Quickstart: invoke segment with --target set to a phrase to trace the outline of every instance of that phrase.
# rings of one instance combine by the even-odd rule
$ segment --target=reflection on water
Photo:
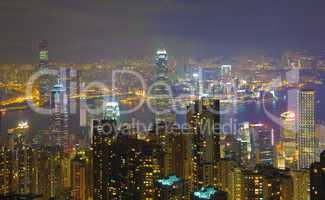
[[[253,123],[264,123],[271,127],[275,129],[275,134],[278,135],[279,131],[278,125],[268,118],[264,110],[263,105],[271,113],[277,116],[286,111],[288,107],[286,97],[286,91],[278,94],[280,98],[276,101],[268,101],[264,103],[260,101],[247,103],[230,104],[222,105],[222,110],[224,111],[221,117],[221,124],[231,123],[238,123],[247,121]],[[31,130],[35,132],[43,129],[48,129],[49,125],[49,116],[37,114],[30,109],[23,110],[9,111],[3,114],[2,121],[2,126],[3,130],[7,130],[9,128],[15,127],[19,121],[28,121],[31,126]],[[133,118],[143,123],[151,123],[153,119],[153,115],[145,105],[136,112],[125,116],[122,115],[122,122],[131,122]],[[318,121],[325,120],[325,112],[322,112],[322,110],[325,106],[325,95],[323,91],[325,89],[324,85],[316,85],[315,88],[317,92],[316,114],[316,118]]]

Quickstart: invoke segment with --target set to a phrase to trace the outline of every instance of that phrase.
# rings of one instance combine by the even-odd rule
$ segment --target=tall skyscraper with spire
[[[168,59],[168,55],[166,49],[158,49],[156,52],[156,58],[155,56],[156,64],[156,81],[160,81],[163,82],[168,83],[168,64],[167,66]],[[161,90],[162,94],[163,94],[164,90]]]
[[[174,122],[176,119],[176,114],[175,116],[172,112],[172,108],[171,99],[172,97],[170,93],[171,88],[170,87],[168,75],[168,55],[166,49],[157,49],[155,58],[156,64],[156,74],[154,86],[151,95],[153,95],[152,102],[155,112],[155,119],[157,123],[162,122],[167,122],[165,121]]]

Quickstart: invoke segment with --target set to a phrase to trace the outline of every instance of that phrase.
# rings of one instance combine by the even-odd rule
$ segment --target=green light
[[[40,60],[48,60],[48,51],[46,50],[42,51],[40,51]]]

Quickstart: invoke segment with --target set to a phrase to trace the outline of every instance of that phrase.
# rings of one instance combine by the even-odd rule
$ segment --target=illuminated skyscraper
[[[243,184],[245,185],[244,192],[244,198],[241,199],[250,200],[275,199],[278,200],[282,199],[289,200],[293,200],[293,182],[292,178],[283,171],[277,169],[270,166],[258,166],[253,170],[243,172]]]
[[[110,180],[111,174],[114,173],[113,170],[114,161],[116,156],[116,152],[114,152],[114,146],[116,143],[114,136],[116,132],[115,127],[115,121],[109,120],[94,120],[92,128],[93,138],[93,144],[92,142],[93,150],[93,175],[94,199],[98,200],[102,200],[118,198],[117,193],[111,190],[114,189],[109,187],[112,180]]]
[[[294,197],[293,195],[293,200],[303,200],[310,199],[310,176],[309,169],[305,169],[307,170],[291,170],[290,173],[291,178],[292,176],[293,184],[293,191]]]
[[[48,42],[45,40],[41,40],[39,43],[39,66],[42,70],[43,69],[48,67]]]
[[[167,51],[164,49],[158,49],[156,53],[156,79],[157,81],[161,81],[168,82],[168,68],[167,64],[168,58]],[[165,91],[162,90],[161,92],[164,94]]]
[[[292,169],[296,168],[297,160],[298,158],[296,141],[297,129],[296,113],[289,111],[281,114],[281,129],[280,142],[277,146],[277,157],[278,167],[283,169],[288,168]]]
[[[241,148],[241,164],[245,167],[250,167],[252,163],[252,150],[251,137],[249,129],[249,122],[244,122],[239,125],[239,129]]]
[[[26,146],[20,146],[17,150],[17,156],[16,160],[17,162],[17,166],[18,182],[17,189],[18,187],[19,194],[27,194],[32,193],[31,188],[32,190],[32,184],[31,180],[32,174],[32,150],[30,147]]]
[[[219,136],[220,117],[219,112],[219,100],[207,99],[202,99],[197,101],[189,108],[188,115],[188,123],[190,127],[190,131],[194,134],[193,139],[193,168],[194,172],[193,179],[195,188],[199,188],[205,186],[213,185],[215,181],[214,176],[215,166],[217,161],[220,157]]]
[[[252,158],[253,164],[273,165],[274,163],[274,131],[271,127],[270,129],[266,124],[260,123],[256,123],[258,124],[250,124],[250,131],[252,150]]]
[[[193,134],[190,134],[186,132],[175,136],[175,142],[174,146],[175,150],[174,163],[176,164],[175,169],[175,174],[179,177],[184,181],[185,195],[187,198],[190,197],[190,192],[194,190],[193,181],[192,176],[193,178],[193,159],[192,148]]]
[[[112,190],[119,194],[119,199],[155,199],[157,192],[156,181],[162,177],[161,170],[162,153],[160,145],[146,137],[142,138],[135,138],[129,135],[125,135],[118,138],[118,147],[116,150],[117,157],[116,155],[115,163],[111,180],[117,182],[111,186]]]
[[[49,69],[48,62],[49,61],[48,56],[48,42],[45,40],[41,40],[39,43],[39,69],[45,71]],[[50,86],[50,82],[48,79],[48,77],[44,76],[46,77],[41,77],[40,84],[40,93],[41,97],[48,95],[49,90]]]
[[[10,192],[13,192],[13,178],[14,174],[13,169],[13,161],[12,156],[13,156],[9,148],[1,147],[0,150],[0,194],[6,194]]]
[[[72,165],[71,163],[72,170],[72,174],[71,179],[72,177],[71,184],[72,186],[73,200],[86,200],[86,174],[86,162],[88,162],[84,151],[78,151],[75,156],[72,160]]]
[[[78,120],[78,122],[79,122],[80,112],[80,99],[75,97],[80,95],[81,85],[81,71],[75,69],[71,67],[66,67],[68,68],[62,68],[59,75],[61,83],[65,90],[67,98],[67,111],[70,116],[75,116],[74,120]],[[77,123],[78,127],[79,123]]]
[[[239,200],[243,199],[242,194],[244,187],[242,184],[242,170],[234,161],[222,159],[221,160],[217,162],[216,179],[217,179],[216,184],[216,185],[219,189],[228,193],[228,200]]]
[[[172,123],[164,123],[162,122],[155,127],[156,131],[157,134],[158,132],[158,142],[162,148],[163,154],[162,161],[163,165],[162,169],[162,173],[164,177],[168,176],[172,174],[175,174],[175,167],[176,163],[175,156],[175,149],[176,145],[175,140],[175,133],[171,132],[173,125]]]
[[[266,165],[273,165],[274,149],[274,130],[266,127],[264,127],[258,131],[257,136],[257,146],[256,159],[256,163]]]
[[[66,91],[62,84],[60,82],[54,86],[51,93],[51,100],[50,102],[52,111],[50,129],[52,138],[52,142],[50,142],[54,145],[62,146],[64,147],[64,151],[67,152],[70,148],[71,147],[70,142],[70,137],[68,131],[68,121],[67,104],[67,100]]]
[[[298,162],[298,169],[307,168],[314,162],[317,160],[317,149],[318,149],[316,141],[315,124],[315,90],[304,89],[299,91],[299,103],[298,110],[299,108],[298,121],[298,132],[297,137],[298,153],[299,157]]]
[[[149,95],[152,95],[151,102],[152,107],[155,111],[155,119],[157,123],[161,122],[161,121],[165,122],[167,121],[172,122],[176,121],[176,115],[172,113],[171,95],[169,93],[171,90],[169,83],[168,74],[168,67],[167,63],[168,59],[167,51],[164,49],[158,49],[156,53],[156,58],[155,56],[156,64],[156,73],[155,82],[152,88],[151,94]]]

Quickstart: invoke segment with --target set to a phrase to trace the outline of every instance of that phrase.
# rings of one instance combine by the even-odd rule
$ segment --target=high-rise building
[[[245,186],[244,195],[243,199],[248,200],[273,199],[278,199],[293,200],[293,181],[291,177],[284,172],[275,168],[271,166],[259,166],[252,170],[243,172],[243,183]]]
[[[15,163],[16,163],[15,170],[18,176],[17,179],[17,189],[18,194],[28,194],[32,193],[32,178],[31,180],[33,167],[32,164],[32,150],[29,146],[22,145],[17,148]]]
[[[116,154],[114,151],[115,139],[114,137],[116,132],[115,127],[115,121],[109,120],[94,120],[92,128],[93,137],[93,141],[92,145],[93,149],[93,177],[94,199],[102,200],[111,199],[117,198],[117,194],[113,192],[111,187],[109,189],[110,181],[113,181],[109,179],[113,169],[114,161]]]
[[[215,183],[215,179],[214,175],[215,167],[217,161],[220,157],[219,137],[220,129],[219,100],[203,98],[203,99],[197,101],[189,108],[188,115],[188,122],[190,130],[193,134],[193,168],[194,172],[193,176],[194,186],[198,188],[205,186],[213,185]]]
[[[310,174],[308,169],[306,169],[301,170],[291,170],[290,173],[291,178],[292,176],[293,184],[293,195],[294,193],[293,199],[296,200],[303,200],[310,199]]]
[[[219,141],[220,147],[220,158],[223,159],[227,159],[237,162],[235,163],[240,163],[241,161],[241,144],[240,140],[237,139],[235,135],[231,134],[223,134],[221,135],[220,136],[220,143]]]
[[[7,194],[11,192],[13,192],[13,175],[14,177],[13,168],[13,164],[12,153],[10,149],[3,147],[1,147],[0,150],[0,194]]]
[[[190,197],[190,191],[194,190],[192,177],[193,175],[193,159],[192,148],[193,134],[186,129],[180,129],[172,123],[170,124],[158,124],[155,128],[156,134],[150,134],[151,139],[158,142],[162,150],[162,154],[161,161],[162,162],[161,171],[163,177],[168,177],[172,175],[176,175],[178,177],[183,180],[184,186],[183,186],[185,191],[184,195],[188,198]]]
[[[73,68],[71,67],[67,67],[65,68],[61,68],[60,71],[59,78],[63,88],[65,88],[65,92],[67,97],[67,105],[66,105],[68,116],[69,114],[69,130],[74,130],[79,128],[81,124],[80,119],[81,106],[80,102],[81,82],[81,71]]]
[[[163,152],[162,161],[162,173],[164,177],[171,175],[176,173],[176,157],[175,153],[176,149],[176,144],[175,142],[176,136],[175,132],[171,132],[173,131],[174,124],[167,121],[168,122],[161,122],[154,127],[155,135],[154,141],[155,140],[158,142],[161,147]]]
[[[150,95],[152,95],[151,102],[150,104],[154,110],[155,118],[155,120],[157,123],[169,121],[170,122],[175,122],[176,120],[176,116],[172,111],[171,95],[170,94],[171,89],[169,84],[168,71],[168,55],[166,50],[164,49],[158,49],[156,52],[156,58],[155,56],[156,64],[156,73],[155,82],[154,84]]]
[[[67,152],[72,149],[71,148],[71,143],[70,136],[68,130],[68,123],[67,102],[67,98],[66,91],[62,84],[60,82],[54,86],[51,93],[51,98],[50,102],[52,111],[50,125],[50,130],[52,138],[51,144],[54,145],[62,146],[64,147],[64,151]]]
[[[256,152],[253,158],[256,164],[271,165],[275,164],[274,163],[274,131],[273,129],[268,127],[264,124],[251,124],[250,127],[251,135],[252,139],[252,152]]]
[[[194,191],[193,178],[192,180],[193,172],[193,159],[192,148],[193,134],[190,134],[184,130],[183,129],[184,132],[175,136],[174,145],[174,157],[173,159],[176,166],[175,167],[175,174],[179,177],[184,181],[185,194],[186,198],[190,198],[190,191]]]
[[[288,111],[281,114],[281,128],[280,141],[278,145],[277,143],[277,164],[278,168],[284,169],[286,168],[295,169],[297,164],[298,155],[296,142],[297,128],[296,114],[292,111]]]
[[[39,67],[42,69],[44,69],[48,67],[48,42],[45,40],[41,40],[39,43]]]
[[[48,55],[48,42],[45,40],[41,40],[39,43],[38,47],[39,49],[39,69],[44,71],[48,70],[49,66],[48,60],[49,62]],[[46,97],[49,93],[50,86],[50,82],[47,78],[49,77],[42,77],[40,81],[40,93],[41,97]]]
[[[86,193],[87,187],[86,182],[87,184],[86,177],[86,169],[88,160],[87,159],[84,151],[78,151],[72,160],[71,166],[72,170],[71,179],[72,192],[73,200],[86,200],[87,198]]]
[[[46,200],[52,198],[57,199],[62,198],[65,194],[64,192],[63,177],[62,160],[64,156],[63,148],[58,146],[48,146],[41,150],[41,154],[39,158],[39,164],[38,162],[39,170],[38,168],[39,174],[38,187],[39,193],[43,195]]]
[[[168,55],[166,50],[164,49],[158,49],[156,53],[156,80],[158,81],[162,81],[166,83],[168,82],[168,64],[167,66],[168,59]],[[165,94],[166,91],[163,90],[163,88],[158,88],[156,89],[162,89],[159,93],[159,90],[156,92],[159,94]]]
[[[303,89],[299,91],[298,122],[298,127],[297,142],[299,159],[298,160],[298,169],[309,168],[311,164],[317,160],[317,152],[318,146],[316,142],[315,123],[315,91],[308,89]]]
[[[310,199],[313,200],[325,200],[325,151],[323,151],[320,156],[320,162],[316,162],[311,165],[310,170]]]
[[[221,159],[221,160],[217,162],[216,171],[216,186],[221,190],[227,192],[228,196],[228,200],[239,200],[243,199],[243,195],[244,186],[242,183],[242,170],[239,166],[238,164],[231,160]]]
[[[153,141],[148,138],[134,138],[127,136],[123,136],[119,138],[119,146],[123,146],[124,148],[118,150],[118,158],[116,163],[120,163],[116,166],[117,169],[113,177],[122,177],[118,180],[120,185],[121,186],[115,186],[117,191],[121,194],[121,199],[154,199],[157,194],[156,181],[162,177],[161,167],[162,165],[162,151],[160,145]],[[117,176],[115,175],[120,174]]]
[[[263,128],[258,130],[256,137],[257,137],[256,141],[257,146],[256,150],[256,162],[257,164],[268,165],[273,165],[274,155],[274,130],[270,128],[264,127]]]
[[[239,137],[241,149],[241,163],[243,167],[248,168],[252,165],[252,141],[249,129],[249,122],[244,122],[239,125]]]

